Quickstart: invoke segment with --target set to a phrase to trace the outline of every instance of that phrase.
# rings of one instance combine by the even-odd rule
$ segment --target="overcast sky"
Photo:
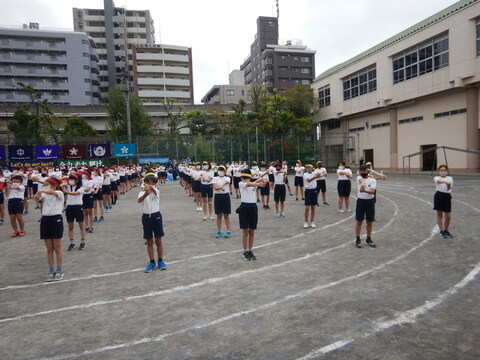
[[[160,43],[192,47],[195,103],[200,103],[201,99],[213,85],[228,84],[228,75],[231,70],[238,69],[247,56],[256,31],[256,17],[261,16],[276,16],[275,0],[116,0],[115,6],[125,6],[131,10],[150,10],[156,29],[156,42]],[[280,10],[279,31],[281,40],[294,39],[301,39],[303,44],[316,51],[316,76],[331,67],[350,58],[443,9],[455,3],[455,0],[280,0]],[[38,22],[40,27],[73,29],[72,8],[103,8],[103,0],[0,0],[0,25],[18,25],[31,22]]]

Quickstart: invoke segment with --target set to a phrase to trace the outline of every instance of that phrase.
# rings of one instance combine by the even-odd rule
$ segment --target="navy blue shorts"
[[[127,182],[127,177],[125,176],[120,176],[120,183],[124,183]]]
[[[111,193],[111,185],[102,185],[102,190],[103,194],[110,195]]]
[[[103,199],[103,192],[101,188],[97,193],[93,195],[93,199],[98,201],[102,201]]]
[[[448,213],[451,212],[451,201],[452,197],[450,193],[445,193],[437,191],[434,196],[434,205],[433,209],[437,211],[440,211]]]
[[[214,208],[215,214],[231,214],[231,203],[230,196],[227,192],[227,194],[215,194],[214,201]]]
[[[142,222],[144,234],[144,239],[162,238],[165,234],[163,228],[162,216],[160,212],[158,212],[151,214],[142,214]]]
[[[93,195],[93,194],[89,193],[91,194],[84,194],[82,198],[83,200],[83,208],[86,209],[93,209],[94,202]]]
[[[201,194],[202,198],[212,198],[213,196],[213,185],[209,185],[201,184]]]
[[[127,180],[130,181],[132,180],[132,175],[127,175]]]
[[[241,203],[240,207],[235,212],[238,213],[239,217],[240,229],[256,229],[258,222],[258,206],[254,203]]]
[[[54,215],[52,216],[42,216],[40,226],[40,238],[44,240],[47,239],[59,239],[63,238],[63,231],[64,231],[62,215]]]
[[[3,190],[0,190],[0,204],[4,204],[4,197]]]
[[[113,181],[111,184],[111,191],[118,191],[118,186],[117,181]]]
[[[78,222],[84,222],[84,220],[83,205],[68,205],[66,209],[66,218],[68,223],[71,223],[75,221]]]
[[[286,186],[283,184],[276,184],[274,188],[274,202],[284,202],[286,198]]]
[[[201,191],[201,181],[192,180],[191,183],[192,187],[192,191],[198,193],[202,192]]]
[[[269,174],[268,176],[270,184],[271,183],[275,182],[274,181],[274,175],[273,174]]]
[[[317,193],[316,189],[305,189],[305,206],[312,206],[317,204]]]
[[[304,187],[304,178],[300,176],[295,176],[294,182],[294,186],[297,186]]]
[[[322,179],[321,180],[317,180],[317,185],[316,190],[318,194],[321,191],[323,193],[327,192],[326,191],[326,180]]]
[[[270,194],[270,187],[268,182],[265,186],[261,187],[260,188],[260,195],[263,196],[269,196]]]
[[[241,181],[241,177],[233,177],[233,181],[234,189],[239,189],[239,184]]]
[[[357,199],[356,206],[356,220],[358,221],[362,221],[366,219],[368,221],[375,221],[375,204],[374,199]]]
[[[38,184],[32,184],[32,190],[33,194],[36,194],[38,190]]]
[[[337,184],[337,189],[339,197],[349,197],[351,192],[351,181],[349,180],[339,180]]]
[[[23,214],[24,210],[24,200],[22,199],[17,198],[13,198],[8,200],[8,211],[9,215],[16,214]]]

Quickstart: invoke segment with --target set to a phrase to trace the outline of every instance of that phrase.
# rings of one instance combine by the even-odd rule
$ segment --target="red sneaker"
[[[11,234],[11,237],[16,237],[20,235],[20,233],[19,232],[15,232]]]
[[[19,236],[24,236],[26,234],[25,231],[20,231],[19,234]]]

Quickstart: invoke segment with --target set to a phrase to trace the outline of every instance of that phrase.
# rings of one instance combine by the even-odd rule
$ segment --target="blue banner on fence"
[[[33,147],[29,145],[22,146],[10,145],[8,147],[9,160],[12,161],[24,161],[33,160]]]
[[[6,160],[5,148],[4,145],[0,145],[0,160]]]
[[[34,146],[35,150],[35,156],[36,160],[42,161],[51,160],[57,160],[59,157],[60,152],[60,148],[59,145],[36,145]]]
[[[139,164],[166,164],[170,163],[170,159],[168,157],[164,157],[162,158],[139,158]]]
[[[89,144],[89,149],[88,147],[89,154],[88,154],[90,158],[102,158],[111,157],[111,151],[110,144]]]
[[[113,157],[135,157],[136,155],[136,144],[134,143],[120,144],[115,143],[114,145],[113,143],[114,153]]]

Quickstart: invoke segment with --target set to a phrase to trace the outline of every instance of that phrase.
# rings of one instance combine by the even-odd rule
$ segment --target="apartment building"
[[[116,75],[127,72],[131,74],[130,81],[133,80],[133,69],[132,65],[133,55],[133,45],[150,44],[155,43],[155,32],[153,20],[148,10],[128,10],[122,7],[116,7],[112,0],[104,0],[104,9],[85,9],[73,8],[73,14],[74,30],[87,33],[95,42],[99,56],[99,71],[100,89],[102,96],[106,96],[110,87],[114,86],[120,81]]]
[[[29,97],[24,93],[20,92],[18,83],[29,85],[42,94],[42,99],[46,99],[50,104],[65,105],[91,105],[99,103],[98,60],[94,41],[84,33],[41,29],[38,23],[31,23],[20,28],[0,28],[0,102],[7,104],[15,104],[29,102]]]
[[[480,130],[479,113],[480,93],[480,0],[462,0],[358,55],[325,71],[316,78],[312,86],[319,99],[320,110],[316,116],[322,128],[323,145],[321,151],[324,157],[334,160],[345,160],[351,164],[357,165],[361,157],[374,163],[375,168],[401,168],[410,164],[411,169],[430,171],[440,164],[447,162],[451,168],[463,171],[478,171],[480,167]],[[428,151],[431,147],[445,147],[443,151]]]

